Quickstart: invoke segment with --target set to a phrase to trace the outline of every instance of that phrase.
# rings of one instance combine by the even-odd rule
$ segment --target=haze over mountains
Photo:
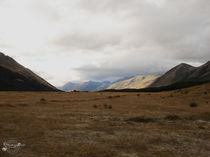
[[[82,91],[97,91],[115,89],[113,90],[130,89],[141,89],[145,88],[162,87],[168,86],[172,85],[176,83],[192,83],[192,81],[195,85],[197,83],[206,82],[210,81],[210,61],[205,64],[201,66],[198,67],[194,67],[190,65],[183,63],[178,65],[167,72],[163,75],[155,74],[157,75],[143,76],[139,75],[137,76],[124,78],[116,81],[114,82],[95,82],[91,81],[83,83],[78,84],[70,83],[70,82],[59,89],[67,91],[75,90]]]
[[[108,89],[137,89],[158,87],[162,87],[169,86],[176,83],[187,83],[191,82],[195,83],[206,82],[210,81],[210,61],[203,65],[198,67],[194,67],[190,65],[183,63],[178,65],[167,72],[163,76],[159,75],[141,76],[141,75],[130,77],[126,77],[121,79],[114,82],[105,81],[101,82],[90,81],[82,83],[74,83],[70,82],[66,84],[62,87],[60,87],[61,90],[68,91],[76,90],[79,91],[99,91]],[[0,52],[0,90],[3,91],[57,91],[57,89],[46,81],[28,69],[18,63],[13,59],[11,57],[7,56]]]
[[[0,91],[57,91],[57,89],[46,81],[34,73],[30,70],[26,68],[18,63],[13,59],[11,57],[7,56],[0,52]]]
[[[65,84],[61,87],[57,87],[61,90],[66,91],[74,91],[72,90],[81,91],[99,91],[107,89],[110,85],[115,83],[118,82],[123,81],[128,79],[133,78],[133,76],[127,77],[129,76],[125,77],[124,77],[113,82],[107,81],[98,82],[94,81],[90,81],[78,83],[69,82]]]
[[[89,82],[79,83],[74,83],[70,82],[66,84],[62,87],[58,88],[65,91],[74,91],[72,90],[81,91],[96,91],[103,90],[107,88],[111,82],[107,81],[102,82],[88,81]]]

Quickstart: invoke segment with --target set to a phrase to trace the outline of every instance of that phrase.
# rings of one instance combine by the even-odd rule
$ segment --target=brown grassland
[[[167,92],[151,93],[105,93],[95,92],[91,93],[85,92],[84,93],[74,92],[0,92],[0,146],[5,139],[13,137],[18,138],[22,143],[26,144],[16,156],[25,157],[210,157],[210,84],[204,84],[202,85],[184,89]],[[7,153],[0,150],[0,157],[5,157],[12,156]]]

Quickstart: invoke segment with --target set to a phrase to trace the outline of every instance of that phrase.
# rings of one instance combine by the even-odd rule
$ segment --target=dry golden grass
[[[83,93],[41,92],[0,92],[0,140],[1,144],[5,139],[12,137],[20,138],[21,142],[26,144],[19,155],[22,157],[157,157],[198,157],[210,157],[210,84],[206,84],[200,86],[168,92],[154,93]],[[0,157],[9,156],[7,153],[0,151]],[[192,107],[190,103],[195,103],[198,105]]]

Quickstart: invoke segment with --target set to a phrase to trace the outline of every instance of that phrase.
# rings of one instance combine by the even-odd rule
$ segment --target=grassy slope
[[[70,93],[48,92],[0,92],[0,142],[9,137],[18,137],[26,145],[21,151],[21,157],[112,157],[116,156],[121,157],[134,157],[138,156],[151,157],[169,157],[178,156],[187,157],[185,156],[195,157],[199,156],[204,157],[210,156],[210,84],[204,84],[202,85],[176,91],[156,93]],[[197,102],[198,106],[193,108],[188,105],[193,102]],[[10,156],[0,151],[0,156]],[[45,101],[41,100],[43,97]]]

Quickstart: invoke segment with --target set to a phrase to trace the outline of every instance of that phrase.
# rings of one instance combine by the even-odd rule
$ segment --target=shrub
[[[43,98],[40,99],[41,102],[45,102],[47,100]]]
[[[99,107],[97,105],[93,105],[94,109],[95,108]]]
[[[115,95],[117,96],[108,96],[109,99],[114,98],[118,98],[122,96],[118,95]]]
[[[16,108],[16,106],[12,104],[1,104],[0,107],[7,107]]]
[[[155,122],[155,120],[151,118],[139,117],[132,117],[134,118],[130,118],[125,121],[131,121],[140,123],[144,123]]]
[[[193,102],[188,105],[191,107],[197,107],[199,105],[197,103]]]
[[[137,96],[140,96],[140,94],[137,94]]]
[[[108,107],[108,105],[106,104],[104,104],[104,108],[107,109]]]
[[[166,120],[180,120],[181,118],[179,116],[175,115],[169,115],[164,118]]]
[[[206,95],[209,93],[205,92],[203,93]]]
[[[107,109],[112,109],[112,106],[110,105],[104,104],[104,108]]]
[[[198,126],[199,129],[204,129],[206,128],[202,126]]]
[[[24,107],[28,106],[28,104],[20,103],[22,104],[18,104],[18,106]]]

